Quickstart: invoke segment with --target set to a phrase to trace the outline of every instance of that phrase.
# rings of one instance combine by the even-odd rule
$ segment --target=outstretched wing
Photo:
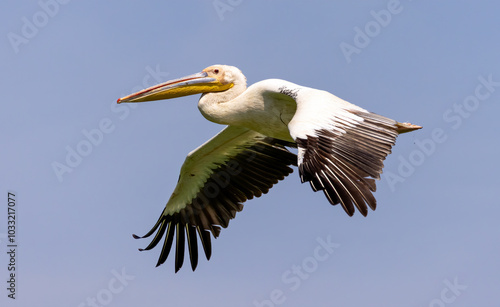
[[[322,190],[332,205],[341,204],[346,213],[350,216],[354,215],[355,207],[365,217],[368,212],[367,206],[375,211],[376,201],[372,193],[376,190],[375,179],[379,179],[382,172],[384,158],[389,154],[398,134],[421,128],[410,124],[403,124],[396,121],[370,112],[349,103],[327,92],[306,88],[300,88],[296,93],[297,110],[289,126],[291,135],[297,143],[298,149],[298,164],[300,177],[302,182],[310,182],[311,186],[314,191]]]
[[[254,131],[238,127],[228,126],[213,138],[189,154],[182,166],[178,183],[163,212],[154,226],[143,238],[148,237],[155,233],[152,242],[143,250],[149,250],[156,246],[165,235],[163,246],[157,265],[164,263],[168,256],[175,238],[175,269],[176,273],[182,266],[184,260],[185,240],[188,244],[188,248],[192,269],[195,270],[198,260],[198,235],[202,244],[207,260],[211,255],[211,242],[210,231],[215,238],[220,234],[220,227],[226,228],[229,222],[243,207],[242,203],[249,199],[267,193],[272,186],[284,178],[293,171],[289,166],[296,165],[297,157],[286,149],[285,146],[295,146],[295,144],[267,137]]]

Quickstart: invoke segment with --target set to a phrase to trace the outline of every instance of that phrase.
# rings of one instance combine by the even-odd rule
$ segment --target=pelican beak
[[[175,98],[190,95],[209,92],[214,92],[227,90],[233,86],[233,83],[224,84],[217,79],[208,76],[207,72],[204,71],[181,78],[165,82],[148,88],[124,97],[118,99],[116,103],[129,102],[141,102],[158,100]]]

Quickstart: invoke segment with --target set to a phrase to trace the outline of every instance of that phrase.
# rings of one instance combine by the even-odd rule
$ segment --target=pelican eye
[[[217,74],[219,73],[219,69],[214,69],[214,73]]]

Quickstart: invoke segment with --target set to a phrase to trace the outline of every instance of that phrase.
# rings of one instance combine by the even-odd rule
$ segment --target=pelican
[[[348,215],[352,216],[356,209],[365,217],[369,208],[375,211],[376,201],[372,193],[376,189],[375,180],[381,177],[383,161],[390,152],[398,134],[422,128],[408,123],[402,123],[368,111],[339,98],[328,92],[298,85],[281,79],[269,79],[258,82],[247,88],[246,78],[238,68],[225,65],[213,65],[195,74],[162,83],[118,99],[117,103],[132,103],[175,98],[188,95],[201,94],[198,104],[199,110],[207,120],[227,126],[219,133],[202,145],[188,154],[181,168],[178,182],[162,213],[153,228],[143,236],[133,238],[145,238],[155,234],[150,244],[142,250],[151,250],[165,237],[157,265],[163,264],[169,255],[175,236],[175,273],[183,266],[186,240],[192,271],[196,269],[198,262],[198,236],[208,261],[211,256],[211,234],[215,239],[243,207],[244,201],[266,194],[272,186],[282,180],[294,170],[289,166],[298,166],[301,183],[309,182],[314,192],[322,190],[331,205],[340,204]],[[297,155],[286,148],[296,148]]]

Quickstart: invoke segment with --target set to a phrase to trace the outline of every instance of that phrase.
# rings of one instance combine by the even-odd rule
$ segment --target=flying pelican
[[[376,201],[372,193],[376,190],[375,179],[379,179],[385,157],[389,154],[398,134],[420,129],[420,126],[399,122],[370,112],[324,91],[302,86],[280,79],[263,80],[247,88],[246,78],[238,68],[225,65],[213,65],[198,73],[156,85],[125,97],[118,99],[117,103],[133,103],[173,98],[202,93],[197,106],[203,116],[210,121],[227,126],[222,131],[189,154],[181,168],[178,183],[157,222],[144,238],[156,233],[150,244],[144,250],[151,250],[166,235],[157,265],[164,263],[168,256],[175,236],[175,273],[181,268],[184,261],[185,241],[187,241],[191,265],[194,272],[198,262],[198,235],[208,261],[211,256],[211,233],[216,239],[220,233],[243,207],[243,202],[268,192],[270,188],[292,172],[291,165],[298,166],[301,182],[309,182],[314,191],[322,190],[331,205],[340,204],[348,215],[352,216],[356,208],[365,217],[368,212],[368,207],[375,211]],[[285,148],[297,148],[297,155]]]

